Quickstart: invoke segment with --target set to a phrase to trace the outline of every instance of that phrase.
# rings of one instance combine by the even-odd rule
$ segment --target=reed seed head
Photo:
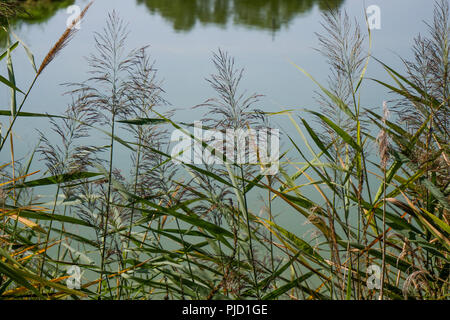
[[[39,76],[44,70],[54,59],[60,52],[69,42],[77,31],[75,27],[83,18],[90,7],[93,4],[92,0],[83,10],[77,18],[73,20],[71,24],[67,28],[59,39],[47,54],[40,66],[38,70],[37,76]]]
[[[377,138],[377,142],[381,161],[381,167],[385,170],[388,162],[389,160],[389,141],[387,131],[384,129],[382,129],[379,134]],[[389,110],[386,102],[383,102],[383,122],[385,126],[387,121],[389,117]]]

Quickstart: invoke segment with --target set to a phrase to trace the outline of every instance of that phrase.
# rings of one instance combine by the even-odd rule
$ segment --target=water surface
[[[102,30],[108,12],[115,10],[129,23],[130,34],[127,45],[130,49],[149,44],[166,92],[166,98],[176,110],[175,120],[194,121],[201,118],[203,112],[192,107],[215,95],[204,79],[215,70],[210,60],[213,51],[222,48],[235,57],[237,65],[246,68],[241,88],[249,93],[255,92],[265,95],[257,107],[266,111],[279,111],[283,109],[318,108],[314,93],[316,86],[292,65],[291,61],[306,69],[324,84],[330,71],[324,59],[313,49],[319,45],[314,32],[321,32],[320,19],[322,11],[338,7],[346,10],[350,16],[363,25],[365,6],[375,4],[381,8],[382,28],[373,32],[373,54],[386,63],[401,70],[401,63],[397,56],[411,57],[410,49],[414,36],[427,30],[421,20],[432,18],[432,2],[428,0],[373,0],[364,2],[359,0],[333,1],[313,0],[97,0],[90,10],[77,35],[58,57],[45,71],[31,95],[23,111],[59,114],[64,111],[69,100],[61,83],[81,81],[86,78],[87,66],[85,59],[93,49],[93,32]],[[64,30],[69,15],[64,8],[74,4],[83,7],[89,2],[81,0],[71,1],[46,1],[31,10],[33,16],[13,21],[14,32],[29,45],[38,64]],[[48,124],[47,120],[19,119],[15,131],[16,156],[23,159],[35,146],[38,140],[36,128],[47,133]],[[23,49],[17,49],[13,56],[18,88],[27,88],[33,77],[33,72]],[[383,101],[391,98],[384,89],[368,81],[363,88],[363,104],[368,107],[379,108]],[[277,126],[296,137],[295,129],[283,116],[272,119]],[[371,63],[367,76],[388,79],[384,71],[375,63]],[[0,90],[1,109],[9,109],[9,92],[3,85]],[[128,162],[128,156],[119,152],[115,160],[118,165]],[[99,136],[95,138],[98,145],[106,144],[107,138]],[[0,157],[1,164],[9,161],[9,155],[4,152]],[[3,117],[0,121],[4,126],[10,121]],[[3,64],[1,74],[7,74]],[[37,162],[34,167],[41,169]]]

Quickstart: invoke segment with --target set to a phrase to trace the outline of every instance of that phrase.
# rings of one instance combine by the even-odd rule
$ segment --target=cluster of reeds
[[[126,53],[127,26],[115,12],[111,13],[102,32],[95,34],[95,53],[88,58],[90,72],[86,81],[70,85],[71,104],[63,115],[22,112],[32,88],[42,72],[68,42],[75,29],[69,27],[36,70],[36,77],[26,93],[16,87],[11,53],[21,42],[12,43],[0,58],[7,60],[9,79],[1,78],[2,83],[11,89],[11,110],[0,110],[0,115],[10,117],[10,126],[1,136],[0,203],[0,299],[389,299],[448,299],[450,232],[449,220],[448,53],[448,4],[444,0],[436,3],[434,21],[429,26],[429,38],[418,37],[413,48],[414,61],[405,61],[406,77],[370,56],[370,40],[344,12],[333,10],[323,15],[323,34],[318,34],[321,52],[330,64],[331,73],[327,87],[318,84],[317,100],[322,110],[303,110],[318,120],[323,130],[316,130],[302,115],[292,110],[274,114],[261,112],[256,107],[261,95],[245,95],[239,86],[243,72],[226,52],[220,50],[212,56],[216,72],[207,79],[217,95],[199,106],[206,110],[204,124],[217,130],[267,128],[271,117],[287,116],[297,130],[298,137],[286,134],[292,150],[280,154],[279,173],[270,177],[261,174],[262,163],[242,164],[224,156],[226,147],[200,142],[200,149],[212,151],[224,160],[220,165],[176,163],[170,154],[169,133],[173,128],[187,132],[196,125],[174,122],[156,67],[146,46]],[[55,134],[41,133],[39,144],[26,161],[15,160],[12,127],[19,117],[47,117]],[[383,112],[365,105],[360,91],[366,81],[375,81],[396,96],[383,104]],[[284,226],[276,221],[281,207],[284,215],[300,215],[314,235],[313,242],[302,236],[295,225]],[[366,77],[367,66],[374,59],[383,66],[396,85]],[[82,269],[80,287],[67,286],[73,275],[71,267]],[[40,177],[29,169],[37,160],[36,153],[46,168]],[[129,160],[129,173],[125,174],[117,167],[117,156]],[[108,145],[92,144],[91,135],[105,135]],[[263,205],[254,206],[252,198],[259,197]],[[52,194],[49,198],[35,197],[43,192]],[[17,95],[23,99],[16,107]],[[297,67],[314,81],[312,75]]]

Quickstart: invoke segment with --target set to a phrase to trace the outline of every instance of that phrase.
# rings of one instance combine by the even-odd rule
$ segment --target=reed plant
[[[413,61],[404,60],[405,70],[400,73],[371,55],[371,31],[367,34],[343,12],[336,9],[324,14],[318,49],[329,64],[331,73],[326,85],[319,84],[304,68],[294,66],[318,85],[315,95],[319,109],[270,113],[257,109],[261,94],[247,95],[240,86],[244,73],[226,51],[219,50],[211,57],[216,72],[206,79],[217,95],[196,107],[205,109],[204,125],[223,133],[227,130],[270,128],[274,117],[287,117],[296,129],[296,136],[284,133],[290,148],[280,154],[279,174],[265,177],[261,172],[266,163],[244,164],[228,157],[225,146],[208,140],[198,141],[196,152],[210,151],[223,161],[218,165],[185,163],[172,156],[169,133],[176,128],[195,140],[190,131],[196,124],[175,121],[148,45],[131,51],[127,49],[127,26],[116,12],[109,13],[104,31],[94,34],[95,52],[87,60],[90,70],[85,82],[68,84],[71,101],[65,114],[55,115],[23,111],[34,84],[74,34],[75,28],[68,28],[36,69],[35,79],[26,92],[17,88],[13,65],[13,52],[23,41],[11,42],[0,60],[6,59],[9,77],[0,79],[11,91],[11,110],[0,110],[0,116],[10,117],[10,126],[1,134],[0,193],[0,294],[1,299],[284,299],[323,300],[420,299],[447,300],[449,285],[449,142],[448,3],[444,0],[435,3],[434,19],[428,26],[428,36],[418,36],[413,47]],[[26,160],[15,159],[12,131],[16,121],[22,117],[48,118],[53,135],[41,130],[39,143]],[[376,107],[367,107],[361,90],[368,81],[380,85],[392,98]],[[276,215],[281,207],[284,215],[299,215],[315,236],[315,243],[306,239],[294,225],[282,225]],[[369,63],[381,64],[393,84],[366,76]],[[79,287],[68,286],[73,277],[68,271],[72,266],[84,270]],[[126,174],[118,168],[118,151],[128,166]],[[106,145],[91,142],[90,136],[104,136],[108,141]],[[36,162],[46,168],[40,172],[30,171]],[[44,190],[51,195],[44,199],[34,196]],[[258,197],[263,206],[255,205],[250,199]],[[321,126],[311,126],[312,116]]]

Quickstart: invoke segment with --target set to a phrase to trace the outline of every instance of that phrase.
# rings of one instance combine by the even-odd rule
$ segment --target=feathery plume
[[[67,27],[67,28],[63,34],[51,49],[46,56],[43,61],[38,71],[37,75],[40,75],[43,71],[48,65],[70,41],[76,32],[77,30],[75,27],[83,18],[90,7],[94,1],[91,1],[84,9],[77,18],[72,21],[71,25]]]

